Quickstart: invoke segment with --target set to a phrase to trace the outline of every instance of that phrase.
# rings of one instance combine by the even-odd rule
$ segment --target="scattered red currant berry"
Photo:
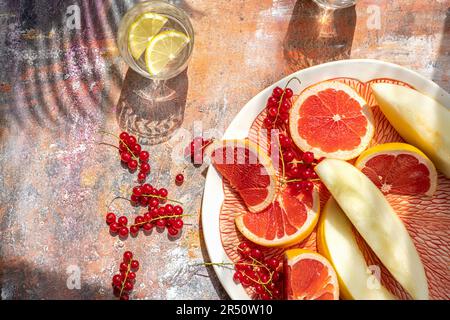
[[[179,185],[183,184],[184,180],[184,175],[182,174],[177,174],[175,178],[175,181],[177,185]]]

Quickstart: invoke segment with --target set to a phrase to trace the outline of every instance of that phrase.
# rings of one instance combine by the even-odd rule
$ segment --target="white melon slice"
[[[340,292],[340,297],[345,299],[366,300],[388,300],[397,299],[380,282],[376,275],[372,274],[357,243],[353,232],[351,223],[333,198],[330,198],[326,204],[321,216],[319,223],[317,237],[319,252],[327,258],[333,266],[338,276]]]
[[[410,88],[398,85],[383,83],[376,83],[371,85],[373,93],[382,111],[390,123],[403,138],[409,143],[414,145],[423,151],[427,156],[431,158],[437,168],[448,178],[450,178],[450,110],[436,101],[430,97]]]
[[[355,227],[381,261],[394,277],[414,299],[429,299],[427,280],[423,265],[411,238],[402,222],[378,188],[365,175],[352,165],[342,160],[332,159],[325,159],[317,165],[315,169],[320,178]]]

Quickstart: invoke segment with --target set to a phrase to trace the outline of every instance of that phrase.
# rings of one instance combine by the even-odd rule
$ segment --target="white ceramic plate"
[[[327,63],[296,72],[275,83],[262,91],[254,97],[244,106],[231,123],[224,134],[223,139],[241,139],[247,137],[252,123],[265,106],[267,100],[275,86],[284,87],[287,81],[294,76],[298,77],[303,82],[300,86],[296,81],[291,82],[293,91],[298,92],[315,83],[332,78],[343,77],[355,78],[364,82],[377,78],[389,78],[398,80],[408,83],[421,92],[434,98],[446,107],[450,106],[450,95],[436,84],[413,71],[397,65],[376,60],[362,59],[345,60]],[[204,191],[202,207],[202,226],[206,245],[211,262],[231,262],[226,254],[222,245],[219,227],[219,216],[224,196],[222,184],[222,178],[212,165],[207,174]],[[231,299],[251,299],[241,285],[234,282],[232,278],[234,271],[222,267],[214,266],[215,272]]]

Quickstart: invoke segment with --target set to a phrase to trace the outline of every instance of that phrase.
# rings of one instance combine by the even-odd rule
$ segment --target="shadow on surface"
[[[2,61],[5,61],[4,75],[0,80],[11,86],[11,90],[1,98],[1,102],[9,107],[0,109],[0,120],[6,125],[10,125],[8,119],[15,120],[20,128],[35,124],[41,127],[53,127],[61,124],[73,122],[80,118],[96,119],[114,103],[111,88],[121,86],[122,78],[114,51],[114,41],[120,18],[133,3],[126,6],[120,1],[93,1],[83,0],[78,3],[80,16],[80,29],[70,29],[66,20],[70,15],[67,10],[74,2],[61,0],[47,2],[43,5],[37,1],[8,1],[4,6],[9,18],[2,20],[2,25],[9,24],[13,26],[6,30],[4,44],[1,50]]]
[[[298,0],[295,5],[285,38],[283,42],[283,51],[286,62],[290,72],[326,62],[335,60],[348,59],[350,55],[356,21],[356,12],[354,6],[343,9],[328,11],[324,9],[311,0]]]
[[[434,82],[435,82],[448,92],[450,92],[450,77],[449,73],[450,59],[450,7],[446,9],[446,14],[443,26],[442,36],[440,45],[434,67],[435,68],[434,73],[432,78]]]
[[[122,129],[138,136],[141,143],[153,145],[167,141],[171,136],[181,125],[183,121],[188,87],[187,69],[177,76],[159,85],[152,80],[143,77],[130,68],[129,68],[124,80],[121,93],[116,110],[116,115],[119,125]],[[161,90],[164,91],[164,95],[160,96]]]
[[[81,273],[80,285],[80,289],[69,289],[67,285],[67,280],[70,274],[63,274],[63,275],[45,270],[38,269],[35,265],[29,265],[22,262],[5,264],[5,259],[0,264],[0,282],[1,300],[39,300],[43,299],[50,300],[73,299],[81,300],[88,299],[115,299],[112,288],[103,289],[100,285],[87,284],[83,277],[83,273]],[[104,290],[104,295],[100,292]]]

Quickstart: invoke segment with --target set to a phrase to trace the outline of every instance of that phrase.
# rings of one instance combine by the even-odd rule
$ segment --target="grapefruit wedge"
[[[292,196],[286,187],[277,196],[274,202],[268,207],[260,213],[248,213],[238,216],[235,220],[236,225],[240,232],[248,239],[253,242],[262,246],[271,247],[283,247],[298,243],[310,235],[316,225],[318,220],[320,203],[318,191],[315,188],[311,191],[302,192],[296,196]]]
[[[304,151],[310,151],[320,157],[326,157],[346,160],[355,158],[367,147],[374,133],[373,115],[366,101],[351,87],[339,81],[324,81],[305,89],[299,96],[290,112],[289,123],[290,133],[295,144]]]
[[[428,196],[432,196],[436,190],[437,184],[437,173],[433,163],[429,160],[427,156],[418,149],[411,145],[403,143],[386,143],[371,148],[363,152],[356,161],[355,166],[361,170],[384,194],[393,193],[391,194],[412,195],[423,194]]]
[[[246,205],[249,211],[254,213],[262,211],[272,204],[276,195],[277,177],[270,158],[259,146],[248,140],[226,140],[214,142],[210,148],[211,160],[214,166],[219,172],[239,194]]]
[[[324,257],[316,252],[300,249],[293,249],[285,251],[284,262],[285,288],[285,295],[288,300],[337,300],[339,297],[339,287],[336,274],[330,262]]]

